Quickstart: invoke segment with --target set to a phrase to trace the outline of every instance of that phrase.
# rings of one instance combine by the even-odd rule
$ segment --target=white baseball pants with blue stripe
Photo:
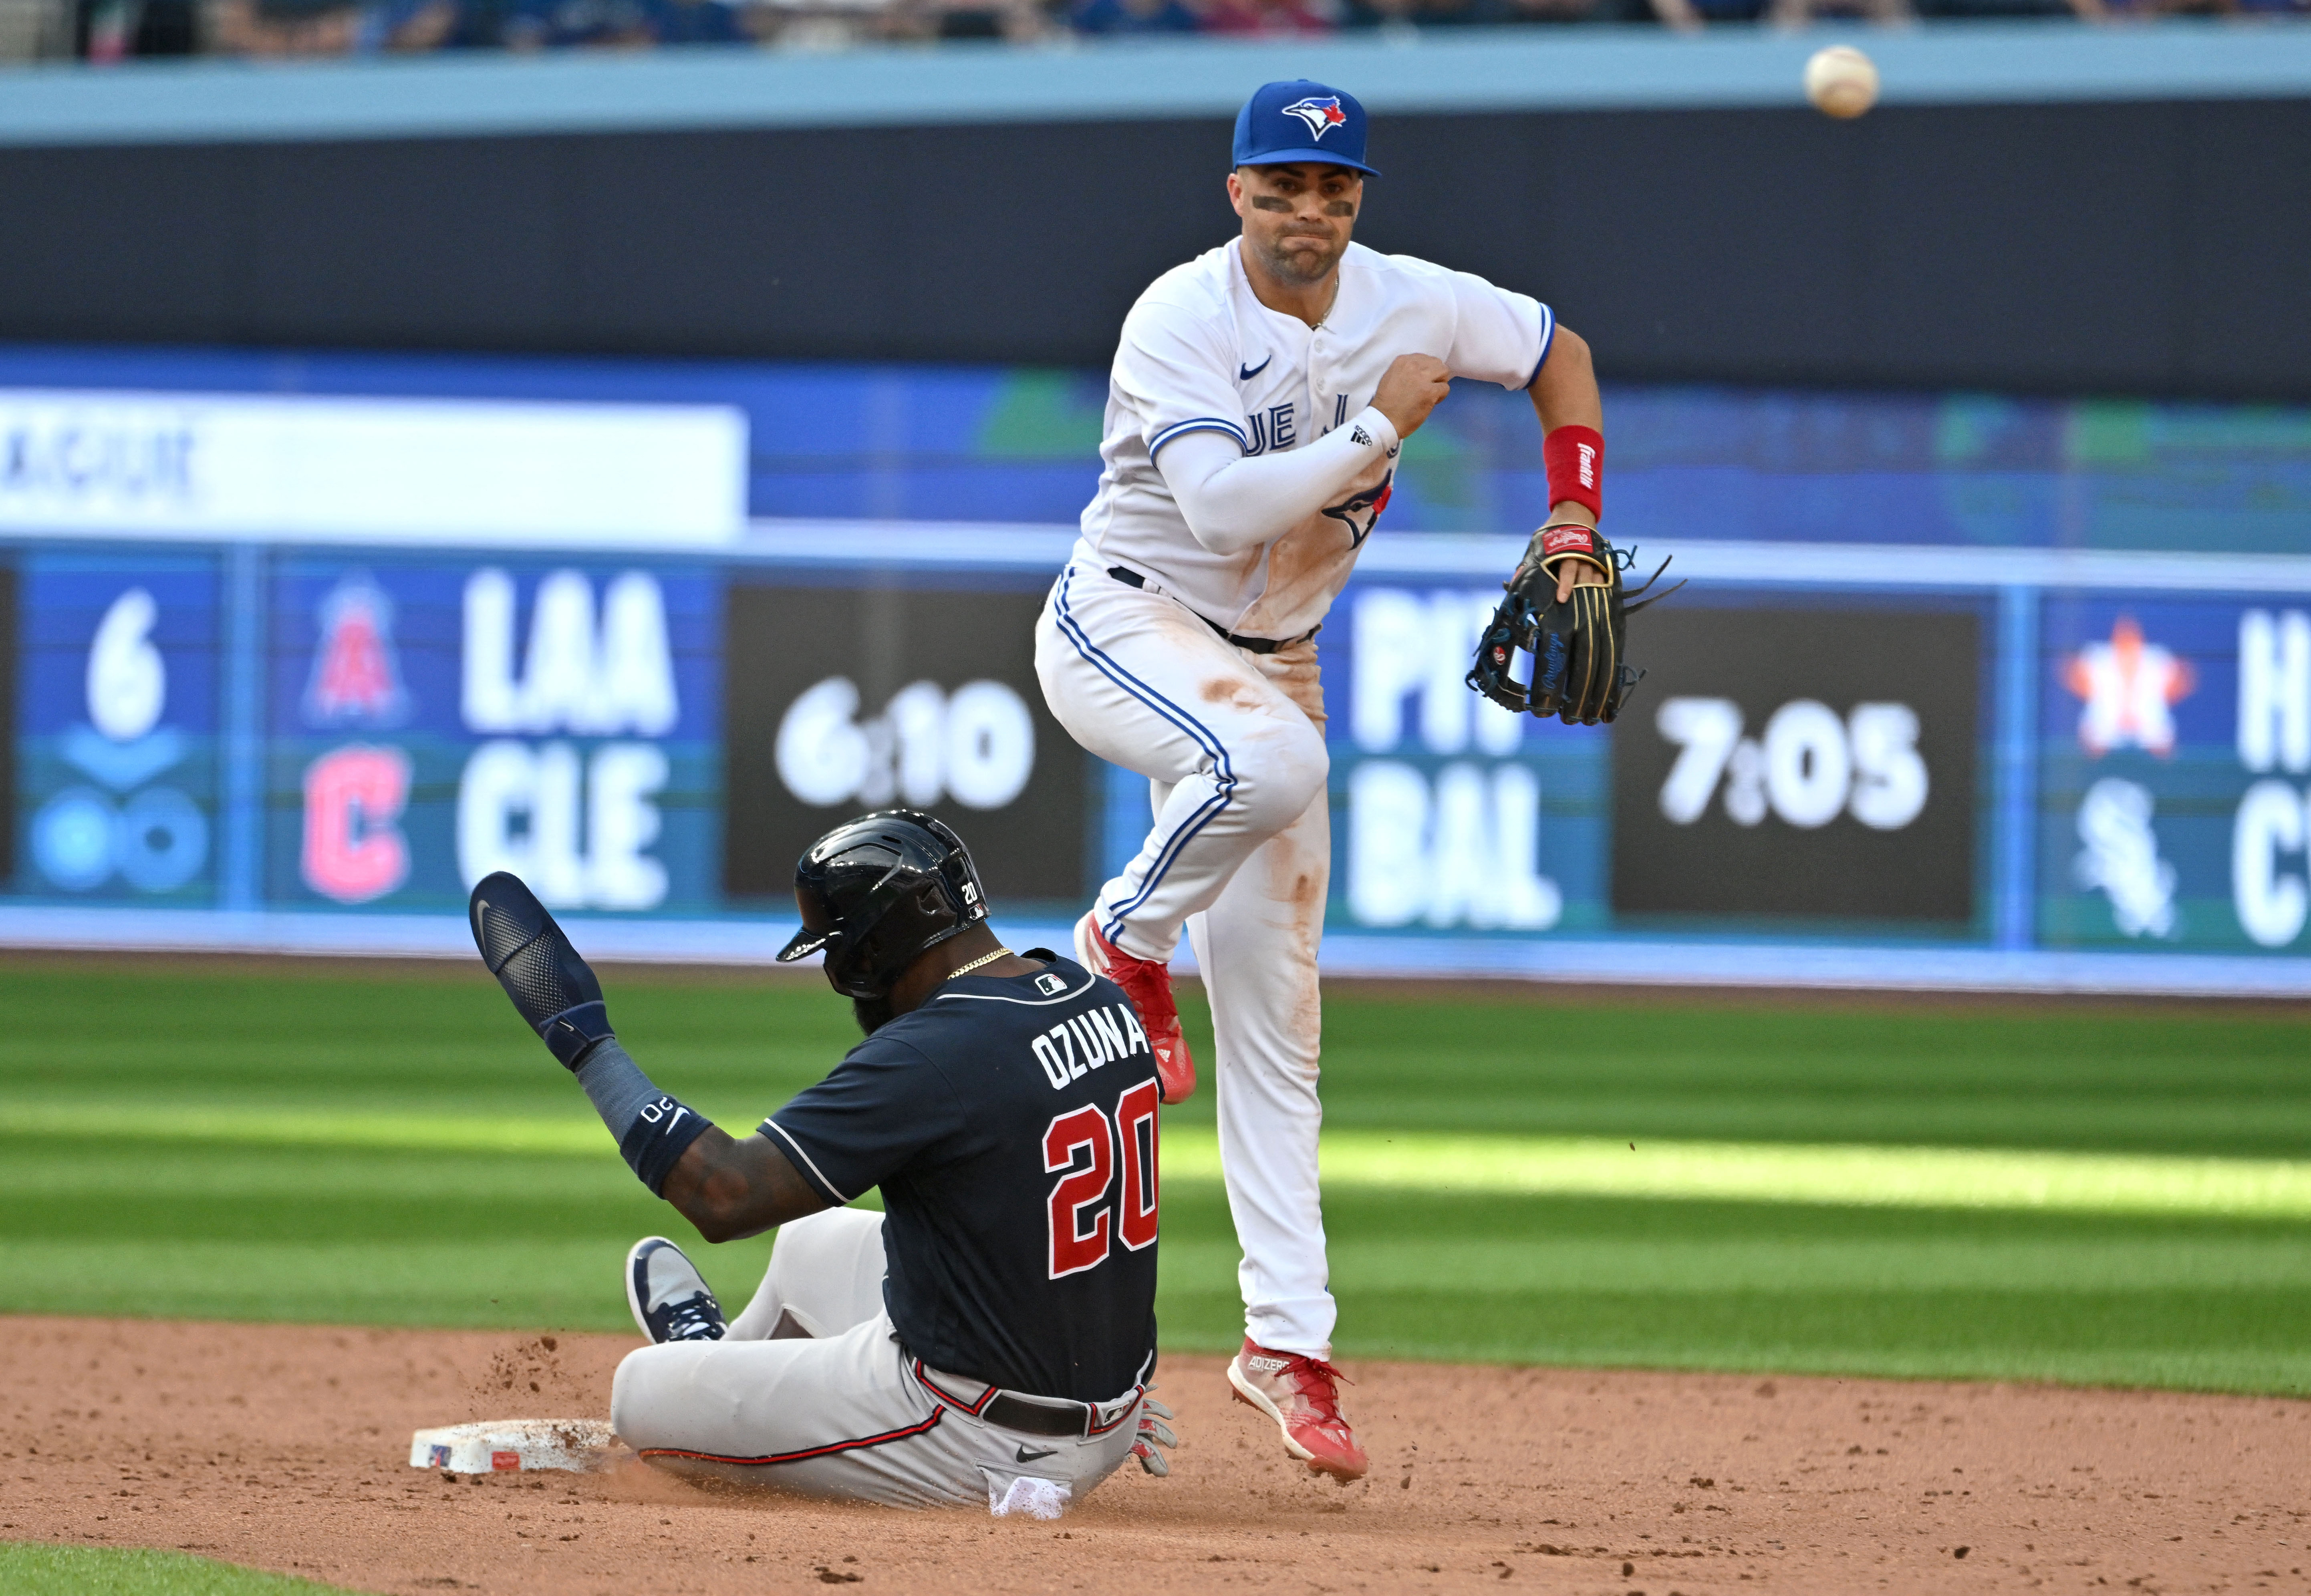
[[[1212,1062],[1225,1185],[1243,1256],[1239,1275],[1250,1339],[1277,1351],[1328,1356],[1335,1321],[1318,1183],[1320,1001],[1316,964],[1329,881],[1330,830],[1321,690],[1313,641],[1264,656],[1234,648],[1173,597],[1122,584],[1081,558],[1062,572],[1037,624],[1036,667],[1048,704],[1060,723],[1089,752],[1151,780],[1156,824],[1136,859],[1100,891],[1095,910],[1111,941],[1134,956],[1168,961],[1187,931],[1211,1003],[1217,1056]]]

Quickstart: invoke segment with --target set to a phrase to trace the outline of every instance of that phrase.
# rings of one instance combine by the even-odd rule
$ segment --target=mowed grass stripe
[[[1322,1138],[1322,1175],[1328,1183],[1400,1190],[1908,1208],[2010,1209],[2303,1218],[2311,1216],[2311,1161],[2272,1160],[1919,1147],[1503,1138],[1344,1131]],[[1219,1174],[1217,1141],[1180,1138],[1166,1144],[1167,1173]]]
[[[1324,1136],[1321,1174],[1329,1188],[1513,1195],[2306,1219],[2311,1217],[2311,1161],[1940,1147],[1501,1137],[1345,1129]],[[76,1103],[22,1103],[0,1107],[0,1135],[107,1134],[153,1141],[608,1157],[612,1150],[598,1123],[573,1117],[398,1114],[353,1112],[122,1108]],[[1217,1135],[1199,1126],[1175,1126],[1164,1135],[1164,1173],[1175,1180],[1218,1180],[1221,1171]]]
[[[424,1114],[361,1111],[122,1107],[105,1102],[0,1104],[0,1135],[83,1137],[94,1133],[136,1140],[320,1148],[337,1147],[458,1154],[580,1155],[616,1153],[599,1119],[570,1115]]]
[[[0,1587],[16,1596],[81,1596],[96,1590],[116,1596],[327,1596],[336,1592],[352,1596],[344,1587],[257,1570],[175,1552],[140,1548],[83,1548],[32,1542],[0,1541]]]

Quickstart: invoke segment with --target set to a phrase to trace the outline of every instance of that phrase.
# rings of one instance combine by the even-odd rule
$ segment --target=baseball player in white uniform
[[[1350,243],[1367,176],[1365,111],[1350,95],[1308,81],[1265,84],[1239,114],[1227,188],[1243,234],[1157,278],[1127,316],[1112,369],[1098,489],[1037,625],[1037,672],[1051,711],[1086,749],[1150,779],[1156,820],[1144,846],[1076,929],[1077,961],[1116,980],[1139,1008],[1168,1103],[1196,1086],[1165,969],[1185,929],[1212,1004],[1225,1181],[1240,1243],[1247,1337],[1228,1371],[1237,1396],[1277,1421],[1290,1454],[1343,1481],[1362,1476],[1368,1460],[1339,1408],[1330,1350],[1335,1322],[1318,1185],[1320,1007],[1317,963],[1330,857],[1323,705],[1314,636],[1386,504],[1400,447],[1460,377],[1529,391],[1542,428],[1553,507],[1545,533],[1596,525],[1602,458],[1601,407],[1587,347],[1541,303],[1469,275]],[[1572,559],[1555,569],[1564,591],[1602,572]],[[1526,563],[1543,562],[1541,533]]]

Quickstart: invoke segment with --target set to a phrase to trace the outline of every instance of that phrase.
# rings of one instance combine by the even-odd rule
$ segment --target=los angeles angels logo
[[[389,597],[366,572],[345,576],[330,592],[318,609],[319,635],[302,707],[308,722],[318,726],[387,726],[398,723],[407,713],[407,697],[401,681],[392,631],[393,606]]]
[[[1339,503],[1323,507],[1322,513],[1342,523],[1348,529],[1352,550],[1359,548],[1373,529],[1391,495],[1393,473],[1391,469],[1375,485],[1355,493]]]

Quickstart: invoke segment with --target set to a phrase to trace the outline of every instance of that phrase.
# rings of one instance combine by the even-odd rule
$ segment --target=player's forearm
[[[528,885],[511,873],[493,872],[475,885],[468,906],[477,948],[522,1017],[585,1092],[636,1175],[657,1195],[681,1156],[711,1122],[656,1086],[626,1052],[612,1029],[599,981]]]
[[[1543,431],[1546,452],[1548,435],[1565,427],[1585,429],[1601,437],[1603,422],[1601,397],[1589,345],[1577,335],[1560,326],[1555,331],[1548,354],[1528,390]],[[1600,517],[1584,499],[1554,495],[1547,521],[1551,524],[1574,522],[1595,527]],[[1562,468],[1552,459],[1552,482]]]
[[[749,1236],[830,1205],[799,1176],[780,1149],[758,1133],[738,1140],[655,1086],[613,1036],[589,1051],[576,1075],[643,1182],[690,1219],[707,1241],[719,1242]]]
[[[1555,331],[1548,355],[1528,389],[1545,434],[1565,425],[1584,426],[1601,432],[1603,421],[1601,397],[1589,344],[1571,329],[1560,326]]]
[[[655,1193],[661,1195],[673,1170],[696,1140],[716,1131],[711,1121],[662,1091],[641,1069],[613,1034],[589,1050],[573,1073],[635,1173]]]
[[[1371,465],[1393,455],[1399,444],[1396,430],[1378,410],[1370,407],[1304,448],[1246,457],[1231,439],[1218,432],[1194,432],[1165,445],[1156,461],[1198,543],[1217,554],[1234,554],[1279,537],[1322,507]]]
[[[692,1143],[667,1177],[662,1195],[711,1243],[746,1238],[832,1206],[807,1182],[782,1152],[759,1132],[739,1140],[718,1128],[710,1128]]]

